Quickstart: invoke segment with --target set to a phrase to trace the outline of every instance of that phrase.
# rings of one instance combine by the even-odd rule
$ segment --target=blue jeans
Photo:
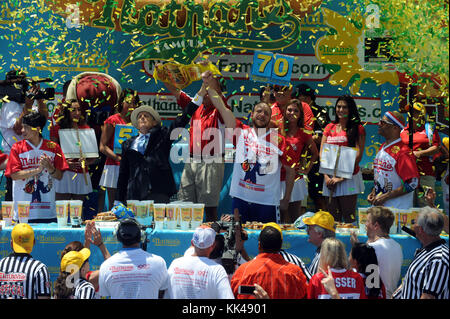
[[[233,197],[232,200],[232,213],[237,208],[241,217],[241,222],[243,223],[255,221],[264,223],[273,222],[279,222],[279,211],[277,206],[266,205],[248,202],[238,198]]]

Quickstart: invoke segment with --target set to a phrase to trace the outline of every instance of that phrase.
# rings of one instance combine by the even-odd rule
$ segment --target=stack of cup
[[[17,208],[18,206],[18,210],[19,222],[22,223],[28,223],[30,211],[30,202],[28,201],[18,201]]]
[[[141,224],[145,225],[146,221],[147,223],[148,211],[148,204],[143,201],[136,201],[134,204],[135,209],[136,207],[136,212],[135,217],[137,221]]]
[[[367,220],[368,215],[367,213],[368,207],[359,207],[358,210],[359,228],[359,233],[362,234],[366,233],[366,229],[365,224]]]
[[[127,200],[127,208],[129,208],[132,212],[135,217],[136,217],[137,213],[137,210],[136,203],[140,201],[134,200]]]
[[[162,229],[164,228],[165,212],[166,208],[166,204],[156,203],[154,205],[153,203],[154,211],[154,217],[155,229]]]
[[[190,225],[192,218],[192,204],[190,203],[182,203],[178,206],[180,206],[180,210],[181,220],[180,225],[181,230],[186,230],[190,229]]]
[[[69,211],[69,201],[63,200],[58,200],[60,201],[55,201],[56,210],[58,227],[63,227],[67,226]]]
[[[72,227],[76,227],[80,226],[82,213],[83,201],[79,200],[70,200],[69,203],[70,218]]]
[[[10,226],[12,225],[12,221],[14,209],[14,202],[12,201],[4,201],[3,200],[1,209],[2,215],[2,217],[5,223],[5,227]]]
[[[192,216],[191,227],[192,229],[196,229],[198,227],[203,223],[204,213],[204,204],[198,203],[196,204],[192,204]]]
[[[152,200],[151,200],[140,201],[146,205],[147,209],[147,216],[144,222],[145,225],[151,225],[153,221],[153,207],[154,201]]]
[[[177,224],[176,215],[177,204],[171,203],[170,203],[166,205],[166,209],[167,227],[169,229],[176,229]]]

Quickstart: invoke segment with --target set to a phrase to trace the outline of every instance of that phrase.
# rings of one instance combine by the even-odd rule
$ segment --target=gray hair
[[[444,219],[441,213],[437,209],[426,206],[426,207],[421,208],[418,218],[417,224],[422,227],[425,233],[430,236],[439,236],[441,233],[444,226]]]
[[[314,230],[322,235],[323,239],[330,238],[335,238],[335,232],[332,231],[324,228],[320,226],[316,225],[314,225]]]

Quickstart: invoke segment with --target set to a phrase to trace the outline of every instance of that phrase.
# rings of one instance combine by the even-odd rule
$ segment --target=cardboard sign
[[[253,63],[250,76],[253,81],[268,82],[273,84],[280,85],[284,86],[289,85],[292,73],[292,69],[294,62],[294,57],[286,55],[276,54],[269,52],[255,51],[253,61]]]
[[[320,164],[319,173],[325,174],[333,176],[342,177],[347,179],[351,179],[353,174],[356,157],[357,152],[355,148],[324,143],[323,145],[323,149],[320,160]]]
[[[77,134],[77,129],[59,129],[60,146],[66,158],[80,158],[80,147],[81,145],[81,150],[85,158],[95,158],[99,157],[98,151],[98,147],[94,129],[79,129]],[[80,140],[78,142],[78,135]]]
[[[118,124],[115,126],[114,147],[114,153],[117,154],[121,154],[121,144],[127,139],[138,135],[138,131],[134,126],[128,125]]]

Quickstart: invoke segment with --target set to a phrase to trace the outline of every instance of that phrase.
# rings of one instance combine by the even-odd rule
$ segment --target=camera
[[[32,86],[35,84],[45,82],[50,82],[54,81],[50,78],[28,78],[25,73],[21,71],[11,70],[6,75],[5,80],[0,80],[0,99],[6,97],[10,100],[14,101],[21,104],[25,103],[25,98],[34,99],[43,99],[50,100],[54,99],[55,93],[54,88],[47,88],[39,90],[38,92],[34,94],[28,92],[30,86]]]
[[[222,221],[214,222],[211,226],[218,234],[221,230],[225,230],[223,237],[223,249],[219,253],[217,257],[221,258],[222,264],[228,274],[233,274],[238,261],[239,253],[236,249],[235,245],[236,243],[236,235],[241,236],[241,239],[245,241],[249,238],[246,233],[241,231],[236,232],[237,229],[241,230],[241,226],[239,222],[235,220],[232,216],[230,221]]]

